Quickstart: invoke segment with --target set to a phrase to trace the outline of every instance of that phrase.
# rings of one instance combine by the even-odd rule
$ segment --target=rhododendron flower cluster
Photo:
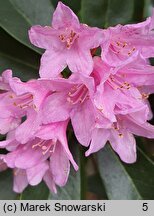
[[[32,26],[29,32],[29,37],[32,44],[46,50],[41,58],[39,73],[40,77],[23,83],[20,79],[12,76],[12,70],[5,70],[0,78],[0,133],[6,135],[6,140],[0,142],[0,148],[6,149],[7,153],[0,156],[0,170],[2,171],[8,168],[12,168],[14,175],[14,191],[20,193],[29,185],[37,185],[43,180],[52,191],[56,194],[56,186],[64,186],[68,179],[71,163],[77,172],[78,166],[74,160],[69,148],[66,134],[69,122],[71,123],[75,135],[79,143],[87,148],[85,155],[87,156],[103,148],[108,141],[114,150],[125,163],[134,163],[136,160],[136,144],[134,135],[142,136],[150,138],[154,138],[154,127],[147,122],[152,118],[152,113],[148,100],[149,94],[154,93],[154,67],[150,65],[149,58],[154,56],[154,16],[141,23],[125,25],[119,25],[105,29],[101,29],[94,27],[90,27],[85,24],[81,24],[76,16],[70,8],[59,2],[57,7],[54,13],[51,26]],[[63,70],[71,72],[68,76],[63,77]],[[101,50],[101,54],[97,56],[98,50]]]

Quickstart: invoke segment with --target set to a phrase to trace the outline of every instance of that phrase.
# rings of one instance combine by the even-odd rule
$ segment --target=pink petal
[[[49,91],[49,89],[45,86],[46,82],[41,82],[41,80],[31,80],[25,83],[26,82],[22,82],[18,79],[13,79],[10,81],[10,85],[13,91],[18,95],[22,95],[27,94],[32,95],[33,99],[33,103],[34,103],[37,109],[39,109],[41,105],[42,102]]]
[[[42,117],[43,115],[43,123],[46,124],[60,121],[64,121],[68,119],[69,117],[70,111],[70,107],[68,102],[67,101],[67,97],[66,93],[54,93],[46,99],[44,103]]]
[[[38,115],[36,111],[32,109],[29,109],[27,115],[27,119],[16,129],[16,133],[15,136],[17,140],[18,141],[23,144],[27,142],[33,138],[35,133],[39,127],[41,121],[41,117],[39,116]]]
[[[35,145],[40,142],[40,140],[36,140],[38,139],[34,140],[32,143],[24,145],[23,145],[19,151],[19,152],[15,159],[15,166],[22,169],[27,169],[32,167],[35,166],[42,161],[44,161],[49,157],[49,153],[48,153],[45,155],[42,154],[42,150],[39,146],[33,147]]]
[[[92,57],[89,49],[86,50],[81,47],[80,46],[76,41],[72,46],[68,53],[67,54],[67,63],[69,68],[72,72],[76,72],[81,73],[84,75],[88,75],[92,72],[93,68],[93,62]]]
[[[14,175],[13,188],[14,192],[18,193],[22,193],[24,189],[28,186],[28,182],[25,170],[18,169],[14,169]]]
[[[59,2],[55,11],[53,15],[52,23],[52,27],[56,29],[66,28],[69,27],[69,28],[72,27],[79,28],[79,21],[77,17],[74,13],[69,7],[65,5],[61,2]]]
[[[70,169],[70,164],[69,159],[68,159],[66,154],[61,144],[59,143],[57,143],[56,148],[54,152],[50,158],[50,169],[53,176],[53,179],[56,184],[60,186],[64,186],[66,183],[69,175]]]
[[[94,153],[98,151],[104,147],[109,137],[109,130],[103,129],[94,129],[92,136],[92,141],[91,139],[90,147],[86,153],[85,155],[88,156],[93,153]]]
[[[59,142],[60,142],[64,149],[65,153],[72,164],[74,168],[77,172],[78,169],[78,166],[74,160],[72,155],[69,149],[67,140],[66,131],[67,123],[69,122],[64,122],[66,123],[60,123],[62,124],[58,131],[59,133],[57,134]]]
[[[85,49],[91,49],[99,47],[102,43],[102,42],[106,41],[108,37],[107,38],[107,34],[106,30],[102,30],[98,28],[94,27],[90,27],[84,24],[82,24],[81,29],[82,29],[79,39],[79,43],[80,47],[83,47]]]
[[[49,168],[47,163],[43,162],[45,163],[41,163],[33,167],[26,170],[27,176],[27,177],[29,184],[33,186],[38,184],[42,181],[43,177],[48,169]]]
[[[136,135],[145,137],[150,138],[154,138],[154,126],[146,122],[141,124],[141,123],[136,121],[136,119],[130,118],[129,117],[125,119],[124,123],[125,127],[127,127],[130,132]]]
[[[51,78],[56,77],[58,76],[60,72],[62,72],[66,66],[66,57],[67,53],[65,53],[65,50],[46,50],[41,59],[41,64],[39,73],[41,78]]]
[[[113,122],[116,121],[115,115],[114,114],[114,110],[117,98],[118,98],[119,92],[112,89],[107,83],[105,84],[101,83],[97,88],[97,91],[95,95],[94,102],[98,110],[103,114],[105,118],[107,118],[111,121]]]
[[[29,31],[29,36],[31,43],[38,47],[46,49],[55,49],[61,45],[61,41],[60,41],[58,36],[59,36],[57,31],[48,26],[44,27],[37,25],[36,26],[32,26],[30,30]]]
[[[82,145],[87,146],[89,145],[91,138],[92,130],[94,126],[95,123],[94,112],[93,106],[90,100],[86,100],[88,101],[84,101],[83,104],[78,105],[77,107],[72,110],[71,115],[71,121],[73,126],[74,132],[78,140]]]
[[[56,194],[57,192],[56,186],[53,180],[53,177],[49,170],[48,170],[44,176],[43,179],[50,190],[52,192]]]
[[[127,163],[134,163],[136,160],[136,142],[134,137],[133,136],[133,135],[126,131],[122,131],[122,136],[119,136],[118,132],[116,131],[112,131],[109,140],[112,147],[118,154],[120,156],[121,160]]]
[[[11,116],[8,118],[0,118],[0,134],[5,134],[10,131],[16,128],[18,128],[16,127],[20,124],[21,120],[18,118],[16,118]]]

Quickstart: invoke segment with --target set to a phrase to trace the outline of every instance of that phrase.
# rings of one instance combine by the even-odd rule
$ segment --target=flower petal
[[[27,118],[16,130],[15,136],[17,140],[18,141],[23,144],[34,138],[34,135],[37,130],[39,127],[41,120],[41,116],[39,116],[35,110],[31,109],[29,109],[27,114]]]
[[[66,184],[70,170],[70,164],[69,159],[68,159],[66,154],[61,144],[59,143],[57,143],[56,148],[54,152],[50,158],[50,169],[53,176],[53,179],[56,184],[60,186],[64,186]]]
[[[69,68],[72,72],[83,73],[83,75],[88,75],[92,72],[93,68],[93,62],[92,57],[89,49],[86,50],[79,46],[80,45],[76,42],[72,45],[71,49],[67,53],[67,63]]]
[[[105,129],[96,129],[93,131],[92,138],[91,142],[90,147],[86,153],[85,155],[88,156],[93,153],[94,153],[98,151],[104,147],[109,137],[109,130]]]
[[[28,186],[28,182],[25,170],[18,169],[14,169],[14,175],[13,188],[14,192],[18,193],[22,193],[24,189]]]
[[[93,128],[95,123],[94,112],[93,106],[90,100],[86,100],[88,101],[84,101],[83,104],[81,104],[75,108],[71,111],[71,120],[74,131],[75,134],[78,140],[82,145],[87,146],[89,145],[91,138],[92,130]]]
[[[56,29],[59,29],[68,27],[70,28],[71,26],[77,28],[79,28],[79,22],[78,18],[70,8],[62,3],[63,2],[59,2],[55,11],[53,15],[52,23],[52,27]]]
[[[109,139],[111,145],[115,152],[117,152],[121,159],[123,161],[127,163],[134,163],[136,160],[136,143],[135,139],[132,134],[126,131],[122,131],[122,136],[119,136],[119,134],[117,132],[112,130],[111,135]]]
[[[49,170],[48,170],[44,176],[43,179],[50,190],[52,192],[56,194],[57,192],[56,186],[53,180],[52,174],[51,174]]]
[[[125,117],[124,123],[125,127],[127,127],[130,132],[136,135],[145,137],[150,138],[154,138],[154,126],[146,122],[145,122],[141,124],[141,122],[137,122],[136,119],[135,119],[131,117],[127,117],[126,119]]]
[[[59,73],[63,71],[63,70],[66,66],[66,58],[67,52],[66,54],[64,50],[46,50],[41,59],[41,64],[39,73],[41,78],[49,78],[56,77],[60,74]]]
[[[41,163],[33,167],[26,170],[27,176],[27,177],[29,184],[33,186],[38,184],[42,181],[43,177],[48,169],[49,168],[47,163],[43,162],[44,163]]]
[[[32,26],[30,30],[29,31],[29,38],[32,44],[33,44],[38,47],[46,49],[55,49],[60,46],[61,46],[61,41],[60,41],[58,36],[58,32],[52,28],[48,26],[44,27],[37,25],[36,26]]]
[[[46,124],[60,121],[64,121],[68,119],[69,118],[70,108],[69,104],[66,99],[67,98],[66,93],[55,93],[46,98],[48,99],[46,99],[44,102],[43,111],[42,110],[43,123]]]

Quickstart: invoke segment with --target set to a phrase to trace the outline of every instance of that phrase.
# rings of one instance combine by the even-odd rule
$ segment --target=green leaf
[[[30,42],[28,38],[28,31],[32,25],[37,23],[38,25],[40,20],[43,20],[46,15],[46,19],[48,23],[46,24],[49,24],[49,20],[51,16],[51,13],[53,10],[51,3],[49,0],[44,1],[40,0],[19,0],[21,1],[15,0],[4,0],[6,1],[1,1],[0,6],[0,26],[13,37],[17,40],[23,44],[39,53],[41,53],[41,51],[30,44]],[[37,9],[40,8],[39,10]]]
[[[22,200],[47,200],[49,196],[49,190],[45,184],[46,183],[42,182],[39,185],[35,186],[31,187],[33,186],[28,186],[22,194],[20,194],[19,199]]]
[[[81,16],[82,22],[83,22],[91,26],[104,27],[106,18],[106,14],[108,3],[108,1],[106,0],[88,0],[82,0],[81,7]]]
[[[95,1],[91,0],[82,0],[81,11],[81,13],[82,21],[88,24],[89,25],[94,26],[101,27],[119,24],[119,23],[123,24],[128,22],[131,20],[133,13],[134,4],[134,0],[124,0],[126,1],[120,0],[99,0]]]
[[[108,0],[108,6],[106,16],[106,26],[110,26],[118,24],[126,24],[131,21],[133,15],[134,5],[134,0]]]
[[[103,182],[99,174],[100,173],[97,173],[88,177],[88,191],[97,195],[98,198],[99,196],[99,199],[105,199],[106,201],[107,197],[106,192],[104,187]]]
[[[51,25],[51,20],[54,9],[54,8],[52,5],[50,0],[14,0],[10,0],[10,1],[19,13],[23,13],[22,14],[25,18],[30,24],[31,25]]]
[[[19,77],[24,81],[25,81],[32,78],[37,78],[39,74],[38,75],[39,63],[40,56],[31,50],[26,47],[15,40],[10,36],[3,30],[0,27],[0,73],[1,73],[6,69],[12,69],[13,71],[14,76],[18,76]]]
[[[121,162],[117,155],[115,154],[111,148],[107,145],[104,149],[97,153],[98,159],[98,165],[101,177],[103,179],[107,194],[109,199],[116,200],[130,200],[135,199],[133,200],[144,199],[149,199],[154,198],[154,194],[153,194],[149,192],[154,190],[153,182],[154,180],[154,175],[152,171],[153,169],[153,163],[140,149],[138,152],[138,159],[136,163],[128,165]]]
[[[145,2],[144,0],[140,0],[140,1],[135,0],[134,3],[134,9],[133,20],[136,22],[141,22],[142,21],[144,16]],[[149,2],[148,5],[149,7]]]
[[[0,173],[0,200],[12,200],[17,198],[17,194],[13,192],[13,184],[12,171],[8,170],[6,171],[4,171]]]
[[[153,194],[154,188],[154,163],[138,146],[137,159],[137,163],[136,163],[133,165],[125,165],[125,168],[126,170],[133,180],[133,181],[137,188],[143,199],[149,200],[153,200],[154,198],[154,192]]]

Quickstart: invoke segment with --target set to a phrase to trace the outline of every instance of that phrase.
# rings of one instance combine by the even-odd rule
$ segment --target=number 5
[[[143,203],[142,209],[143,211],[147,211],[148,209],[148,203]]]

